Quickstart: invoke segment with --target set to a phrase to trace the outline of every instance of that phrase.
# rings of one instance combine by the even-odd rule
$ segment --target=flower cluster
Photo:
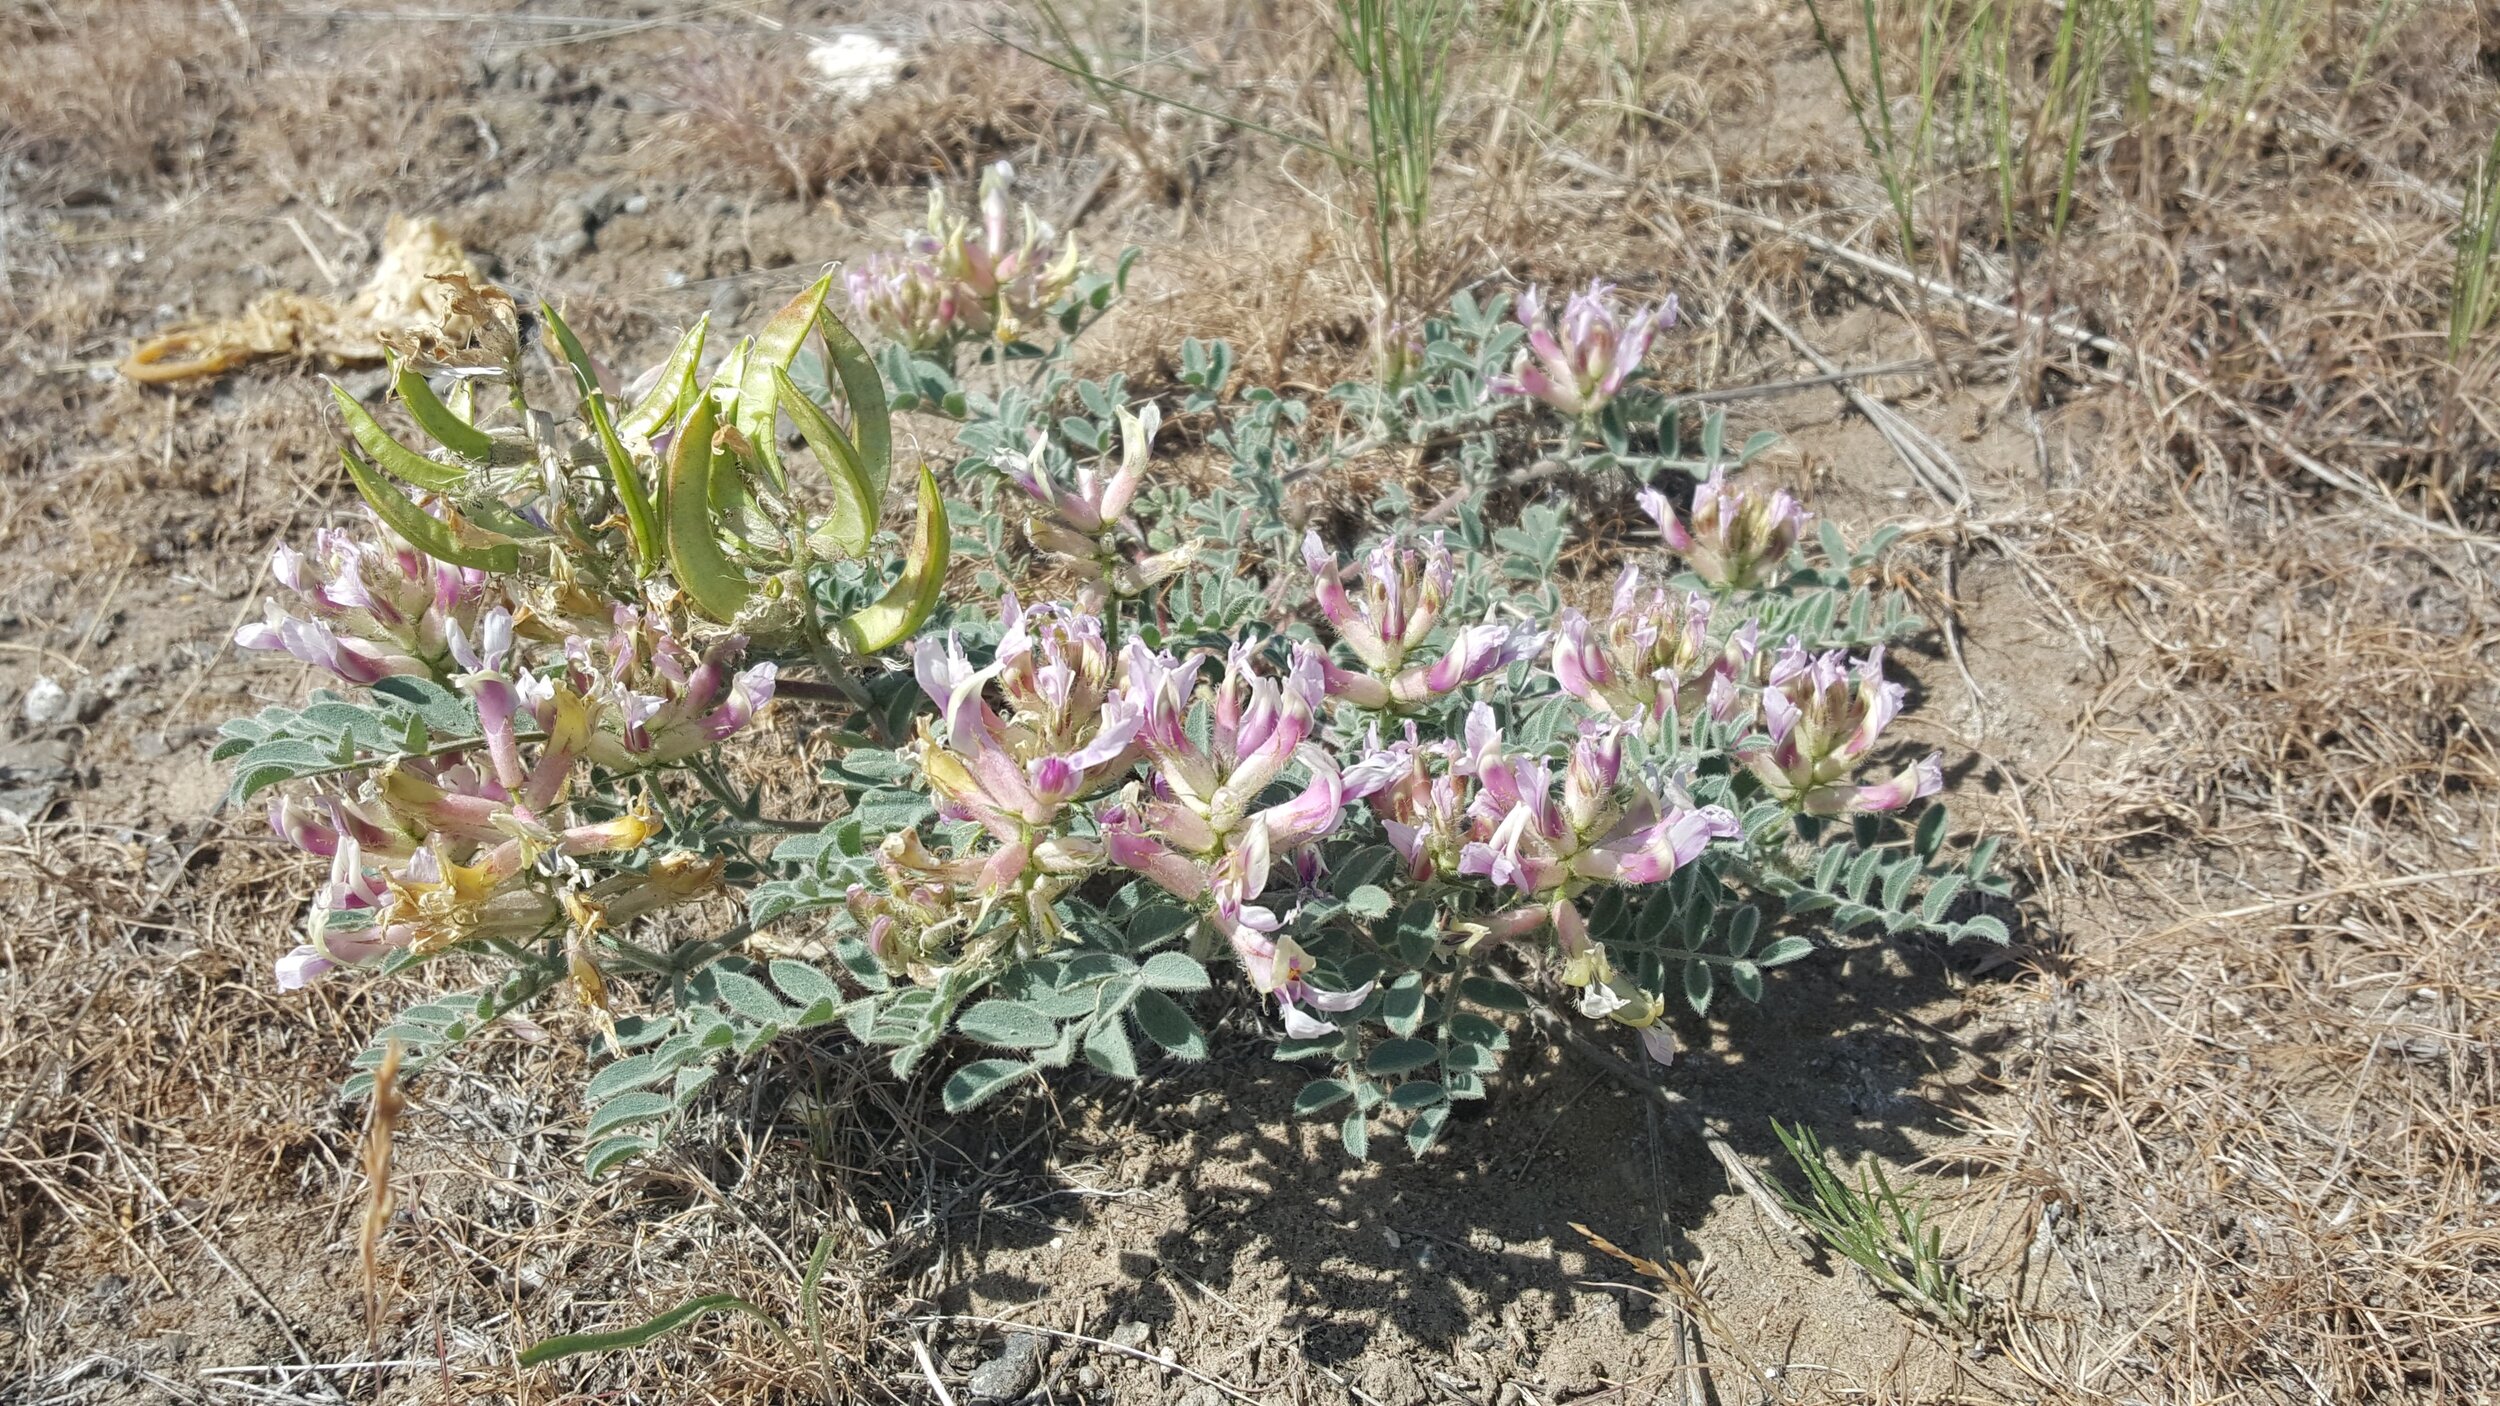
[[[1600,413],[1618,394],[1645,357],[1656,331],[1675,326],[1677,307],[1672,295],[1662,304],[1629,312],[1618,307],[1612,285],[1593,280],[1587,289],[1570,297],[1558,322],[1548,323],[1541,291],[1531,286],[1518,297],[1516,318],[1527,331],[1527,341],[1508,375],[1496,376],[1487,383],[1487,394],[1531,397],[1569,416],[1585,420]]]
[[[1941,753],[1933,753],[1879,784],[1852,787],[1846,781],[1901,709],[1906,689],[1883,678],[1883,652],[1879,647],[1852,667],[1839,650],[1811,656],[1792,638],[1773,661],[1761,701],[1768,741],[1747,745],[1738,754],[1770,794],[1811,814],[1886,812],[1937,793],[1942,787]]]
[[[1733,719],[1743,702],[1739,685],[1749,682],[1758,654],[1759,625],[1750,621],[1717,642],[1712,639],[1713,601],[1662,586],[1644,591],[1640,569],[1628,566],[1620,577],[1607,618],[1596,624],[1574,608],[1565,611],[1556,629],[1551,668],[1564,691],[1615,719],[1668,724],[1703,707],[1719,722]]]
[[[1438,700],[1534,655],[1543,646],[1543,632],[1531,626],[1486,621],[1455,630],[1431,663],[1409,662],[1430,637],[1454,586],[1455,567],[1440,534],[1417,545],[1391,540],[1376,546],[1353,575],[1359,595],[1346,590],[1346,573],[1313,531],[1304,537],[1304,562],[1311,574],[1314,600],[1338,636],[1365,668],[1361,673],[1321,660],[1328,693],[1368,710],[1405,710]]]
[[[277,964],[280,987],[298,987],[329,971],[404,949],[423,955],[473,943],[524,942],[566,929],[596,932],[712,891],[721,862],[690,854],[663,855],[640,869],[598,873],[580,861],[640,850],[660,832],[657,817],[643,805],[603,819],[579,818],[570,793],[585,762],[629,772],[675,762],[742,729],[771,695],[775,669],[768,663],[731,675],[744,641],[730,635],[693,658],[660,622],[619,606],[616,633],[601,642],[571,635],[543,671],[524,668],[512,612],[494,605],[476,618],[474,633],[456,620],[445,622],[443,646],[453,682],[474,707],[478,734],[473,747],[388,761],[348,793],[281,799],[271,807],[272,828],[299,849],[332,860],[331,874],[312,904],[307,940]],[[586,994],[597,988],[590,972],[579,972]]]
[[[1412,882],[1480,877],[1507,894],[1507,908],[1477,927],[1476,939],[1514,940],[1551,924],[1565,964],[1559,980],[1582,991],[1583,1012],[1647,1032],[1664,1012],[1664,998],[1625,979],[1587,938],[1578,896],[1597,884],[1644,885],[1662,882],[1696,860],[1707,843],[1737,834],[1737,819],[1721,806],[1695,806],[1673,785],[1662,786],[1629,763],[1626,749],[1638,722],[1585,721],[1572,742],[1557,791],[1553,767],[1545,757],[1506,748],[1489,705],[1472,708],[1462,738],[1425,742],[1410,728],[1404,741],[1373,751],[1374,762],[1397,772],[1369,801]],[[1651,1040],[1650,1049],[1662,1058],[1673,1048]]]
[[[1797,543],[1810,516],[1785,489],[1768,494],[1730,485],[1722,468],[1696,488],[1689,528],[1676,514],[1662,492],[1644,488],[1637,497],[1642,508],[1652,517],[1668,545],[1683,555],[1695,574],[1709,585],[1724,590],[1749,590],[1763,586],[1767,573],[1784,562]]]
[[[1984,855],[1945,861],[1946,826],[1881,820],[1942,788],[1938,753],[1884,775],[1875,760],[1906,699],[1881,647],[1915,625],[1897,599],[1872,612],[1848,578],[1870,559],[1824,531],[1818,569],[1794,498],[1711,474],[1682,514],[1653,489],[1640,497],[1674,556],[1623,565],[1609,598],[1577,594],[1558,505],[1529,504],[1509,529],[1466,502],[1446,536],[1412,517],[1375,540],[1335,545],[1265,482],[1186,495],[1144,491],[1164,411],[1115,407],[1124,381],[1076,382],[1058,345],[1034,381],[988,394],[953,385],[957,349],[1022,342],[1047,313],[1078,329],[1119,282],[1079,278],[1076,247],[1012,206],[1005,165],[987,171],[971,221],[934,196],[927,230],[849,276],[852,307],[918,356],[880,359],[920,406],[968,417],[952,494],[924,467],[902,572],[878,585],[895,427],[875,379],[842,362],[847,415],[814,406],[791,373],[799,338],[755,338],[707,379],[703,323],[621,399],[551,307],[542,313],[582,392],[575,422],[531,410],[513,351],[511,414],[402,370],[398,398],[443,453],[405,450],[361,406],[345,405],[372,532],[329,530],[273,559],[277,604],[236,643],[303,659],[373,696],[267,709],[226,729],[240,800],[284,781],[272,827],[329,867],[279,985],[459,950],[510,966],[478,999],[431,1003],[464,1031],[567,982],[612,1036],[610,971],[644,1007],[642,1084],[609,1077],[588,1158],[595,1172],[654,1145],[707,1059],[838,1020],[902,1071],[955,1036],[1004,1052],[955,1069],[942,1095],[953,1111],[1075,1059],[1128,1078],[1154,1050],[1197,1059],[1207,1044],[1175,995],[1205,988],[1213,957],[1233,960],[1301,1058],[1334,1061],[1295,1098],[1306,1112],[1350,1102],[1344,1140],[1361,1156],[1368,1118],[1395,1116],[1424,1151],[1508,1041],[1495,1015],[1556,997],[1670,1060],[1669,996],[1706,1016],[1716,983],[1757,999],[1765,972],[1812,950],[1801,923],[2006,936],[1953,895],[1989,888]],[[1455,299],[1449,319],[1377,325],[1379,434],[1403,428],[1422,468],[1475,472],[1530,451],[1642,474],[1621,402],[1675,303],[1635,308],[1601,282],[1552,307],[1533,289],[1517,305],[1525,349],[1498,304]],[[1308,452],[1307,403],[1227,387],[1228,349],[1191,343],[1170,405],[1246,479]],[[959,602],[938,631],[955,541],[1003,550],[1017,525],[1067,595]],[[779,698],[826,709],[806,738],[834,795],[746,779],[732,752]],[[833,480],[836,507],[815,523],[777,470],[784,412]],[[745,922],[710,940],[641,919],[718,894],[746,899]],[[1577,421],[1563,448],[1485,404],[1485,387]],[[764,925],[833,922],[758,961],[735,950]],[[828,274],[774,319],[782,332],[827,318]]]
[[[233,640],[240,649],[281,652],[323,669],[347,684],[365,686],[392,675],[444,676],[452,661],[450,641],[462,627],[472,628],[502,593],[483,571],[436,562],[369,517],[370,537],[340,527],[317,530],[309,554],[282,544],[271,554],[270,573],[294,608],[268,600],[264,620],[238,628]]]
[[[1014,168],[1003,161],[985,171],[980,187],[978,227],[950,213],[941,190],[931,190],[928,227],[909,236],[902,253],[879,255],[846,277],[851,303],[861,318],[914,351],[930,351],[980,337],[1003,343],[1016,341],[1040,323],[1046,310],[1073,286],[1082,265],[1073,235],[1060,239],[1026,207],[1011,212],[1008,191]]]
[[[1160,411],[1150,403],[1141,412],[1117,411],[1120,465],[1107,476],[1095,463],[1070,468],[1047,432],[1037,430],[1027,453],[1002,455],[1001,467],[1011,482],[1032,498],[1040,510],[1026,520],[1027,537],[1039,551],[1067,562],[1088,585],[1088,600],[1097,608],[1109,597],[1136,597],[1186,567],[1196,554],[1192,546],[1132,559],[1121,544],[1140,535],[1123,523],[1140,488],[1160,421]]]

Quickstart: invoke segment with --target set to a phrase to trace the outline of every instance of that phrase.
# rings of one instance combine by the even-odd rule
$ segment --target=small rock
[[[1211,1385],[1201,1384],[1180,1398],[1180,1406],[1228,1406],[1227,1398],[1222,1391]]]
[[[1085,1391],[1100,1391],[1105,1380],[1103,1373],[1096,1367],[1089,1363],[1079,1367],[1075,1375],[1078,1385]]]
[[[50,676],[39,676],[26,692],[22,704],[23,715],[29,724],[40,727],[50,726],[66,721],[73,715],[74,705],[69,691]]]
[[[547,262],[561,262],[582,253],[590,247],[596,222],[595,206],[589,201],[568,197],[557,202],[546,218],[537,246],[540,257]]]
[[[1152,1340],[1152,1327],[1143,1321],[1129,1320],[1121,1323],[1110,1334],[1108,1340],[1117,1346],[1133,1350],[1144,1350]]]
[[[637,193],[624,199],[618,208],[624,216],[641,216],[648,212],[650,202],[647,196]]]
[[[1041,1336],[1029,1333],[1014,1333],[1007,1337],[998,1356],[983,1364],[969,1375],[967,1384],[974,1399],[995,1402],[1013,1401],[1031,1391],[1039,1383],[1046,1344]]]
[[[126,664],[117,667],[105,674],[98,685],[103,697],[109,700],[118,700],[141,683],[145,670],[138,664]]]

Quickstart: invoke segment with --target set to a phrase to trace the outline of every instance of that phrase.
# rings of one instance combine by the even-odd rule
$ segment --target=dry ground
[[[2441,356],[2448,198],[2492,119],[2500,33],[2465,5],[2406,6],[2375,81],[2346,88],[2332,30],[2264,119],[2193,150],[2177,122],[2097,144],[2056,293],[2071,320],[2148,356],[2093,351],[1885,275],[1884,209],[1804,14],[1717,0],[1659,13],[1650,47],[1522,81],[1498,45],[1465,52],[1435,276],[1450,285],[1611,276],[1683,296],[1669,380],[1728,387],[1812,373],[1802,341],[1846,367],[1931,356],[1928,369],[1866,382],[1876,414],[1928,432],[1968,496],[1913,475],[1866,409],[1826,388],[1734,405],[1738,424],[1788,436],[1767,467],[1849,529],[1912,520],[1897,574],[1945,629],[1906,660],[1966,821],[2002,830],[2026,883],[2021,940],[2007,953],[1854,945],[1781,972],[1763,1006],[1687,1023],[1669,1106],[1642,1100],[1526,1029],[1500,1092],[1429,1157],[1355,1167],[1284,1116],[1296,1079],[1230,1020],[1209,1063],[1126,1088],[1076,1079],[968,1121],[839,1044],[787,1045],[738,1075],[680,1158],[594,1187],[577,1174],[579,1032],[505,1041],[415,1091],[373,1333],[356,1272],[358,1110],[335,1096],[347,1054],[413,991],[344,981],[282,999],[266,979],[312,876],[251,817],[224,812],[205,744],[217,721],[308,685],[223,643],[256,602],[266,548],[344,509],[316,380],[277,366],[179,392],[139,389],[110,369],[136,334],[277,288],[326,293],[362,278],[387,213],[437,214],[506,281],[639,360],[695,314],[755,311],[915,217],[918,182],[1005,155],[1094,248],[1145,246],[1139,291],[1087,355],[1155,385],[1182,334],[1229,336],[1257,377],[1322,385],[1363,361],[1358,280],[1323,172],[1239,131],[1135,104],[1110,112],[982,33],[1010,10],[764,4],[361,9],[7,0],[0,18],[0,784],[0,980],[0,1401],[956,1400],[1011,1322],[1047,1335],[1049,1400],[1313,1402],[2491,1400],[2500,1389],[2500,786],[2494,772],[2493,354]],[[1942,1333],[1783,1236],[1701,1142],[1777,1173],[1768,1116],[1807,1122],[1938,1206],[1966,1273],[2000,1308],[1978,1341]],[[1207,81],[1293,116],[1326,43],[1308,8],[1157,7]],[[820,1338],[794,1346],[734,1320],[635,1354],[523,1372],[520,1345],[729,1290],[797,1321],[802,1261],[830,1233]],[[828,119],[798,77],[783,34],[866,23],[915,52],[913,76],[859,114]],[[1571,1221],[1690,1271],[1699,1293],[1667,1299],[1574,1234]],[[1574,569],[1602,578],[1624,552],[1622,504],[1589,499]],[[72,688],[74,720],[30,727],[18,702],[40,674]],[[1988,290],[1989,252],[1942,192],[1967,284]],[[1355,502],[1354,485],[1320,482],[1298,512]]]

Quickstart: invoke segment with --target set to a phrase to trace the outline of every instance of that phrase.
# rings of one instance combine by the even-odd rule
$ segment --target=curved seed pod
[[[627,516],[629,531],[634,545],[639,575],[648,576],[655,570],[662,556],[659,526],[650,498],[643,486],[637,466],[616,431],[599,378],[599,370],[568,325],[550,303],[541,302],[540,310],[551,334],[576,375],[582,411],[601,446],[610,481]]]
[[[878,524],[878,503],[865,475],[858,450],[824,410],[806,396],[784,370],[773,369],[782,410],[789,415],[834,484],[834,500],[822,530],[831,543],[849,556],[866,552]]]
[[[712,513],[715,417],[709,396],[699,398],[674,443],[666,498],[665,539],[668,558],[678,585],[707,615],[724,622],[735,616],[751,589],[744,575],[721,550]]]
[[[855,653],[870,653],[887,648],[913,633],[931,615],[941,598],[951,550],[951,528],[934,478],[924,463],[920,471],[917,532],[902,573],[880,600],[845,619],[838,627],[845,644]]]
[[[833,281],[830,271],[772,317],[755,337],[738,384],[738,399],[733,421],[754,445],[768,481],[780,492],[787,493],[786,476],[776,444],[777,374],[786,371],[815,321]]]
[[[616,431],[603,394],[585,382],[582,407],[603,449],[610,482],[625,512],[640,576],[650,576],[664,557],[659,524],[653,504],[641,478],[641,470]]]
[[[742,400],[741,390],[754,345],[752,337],[737,340],[715,371],[707,386],[697,392],[698,401],[707,402],[713,407],[715,429],[723,422],[735,424],[737,409]],[[713,514],[724,520],[742,509],[747,501],[746,484],[741,474],[713,472],[708,476]]]
[[[599,369],[568,325],[550,303],[541,301],[539,310],[559,350],[588,390],[599,390],[602,384]]]
[[[379,468],[429,492],[447,493],[458,489],[467,477],[462,471],[427,458],[399,444],[355,398],[335,382],[328,383],[346,421],[350,435]]]
[[[402,364],[395,369],[394,389],[414,420],[425,433],[454,454],[475,462],[492,462],[496,449],[494,438],[459,415],[435,395],[426,378]]]
[[[879,519],[891,469],[891,429],[888,397],[880,374],[861,343],[827,306],[819,311],[816,323],[852,414],[853,438],[862,478],[870,491],[868,517],[872,525]]]
[[[633,440],[648,441],[681,412],[690,407],[692,397],[699,392],[697,373],[708,332],[709,314],[705,313],[682,336],[662,366],[652,388],[641,403],[633,407],[618,424],[619,432]]]
[[[426,555],[453,565],[503,573],[516,572],[519,567],[519,549],[509,543],[483,547],[464,547],[455,541],[447,524],[424,512],[353,451],[342,447],[341,455],[353,483],[378,518],[396,534]]]

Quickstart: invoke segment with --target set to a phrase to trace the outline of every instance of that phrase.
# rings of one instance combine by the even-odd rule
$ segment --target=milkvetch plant
[[[938,213],[913,247],[928,276],[881,263],[851,282],[852,305],[889,340],[874,361],[812,286],[753,338],[707,360],[703,325],[621,398],[551,308],[541,312],[570,411],[534,404],[518,319],[398,373],[406,416],[438,446],[421,454],[344,395],[349,467],[371,516],[273,560],[277,604],[237,642],[311,663],[349,690],[229,725],[238,796],[268,792],[277,833],[330,864],[294,950],[273,956],[281,986],[439,962],[480,982],[422,1003],[390,1027],[412,1075],[494,1023],[567,991],[604,1059],[587,1088],[586,1162],[602,1172],[659,1145],[726,1064],[796,1030],[886,1049],[896,1075],[961,1052],[943,1087],[953,1111],[1079,1062],[1116,1079],[1205,1056],[1216,987],[1242,989],[1238,1020],[1320,1069],[1295,1106],[1330,1117],[1357,1156],[1385,1121],[1421,1153],[1486,1086],[1522,1012],[1540,1011],[1668,1062],[1725,988],[1759,1000],[1769,971],[1864,928],[2002,940],[1989,842],[1948,853],[1941,755],[1898,756],[1905,698],[1884,648],[1919,628],[1900,603],[1860,584],[1889,537],[1854,549],[1785,494],[1741,476],[1710,416],[1693,459],[1682,408],[1632,375],[1672,305],[1626,315],[1594,287],[1550,325],[1468,297],[1403,340],[1392,381],[1333,393],[1351,418],[1426,436],[1467,488],[1429,511],[1388,490],[1354,538],[1288,520],[1287,485],[1346,454],[1312,427],[1314,401],[1232,384],[1229,348],[1186,343],[1177,392],[1158,402],[1068,372],[1066,348],[1119,285],[1073,283],[1076,253],[1008,210],[995,172],[976,229]],[[1523,447],[1565,456],[1597,493],[1630,476],[1659,535],[1586,583],[1565,581],[1565,509],[1537,501],[1499,523],[1499,465]],[[916,407],[959,420],[947,475],[921,468],[909,513],[888,512],[890,380]],[[750,758],[768,730],[810,735],[822,754],[812,786],[761,786]],[[1192,494],[1156,456],[1167,429],[1230,461],[1217,486]],[[1059,344],[956,366],[964,328],[998,346],[1049,320]],[[949,592],[945,567],[960,541],[971,589]],[[1698,485],[1684,514],[1665,495],[1677,474]],[[959,298],[944,337],[922,313]]]

